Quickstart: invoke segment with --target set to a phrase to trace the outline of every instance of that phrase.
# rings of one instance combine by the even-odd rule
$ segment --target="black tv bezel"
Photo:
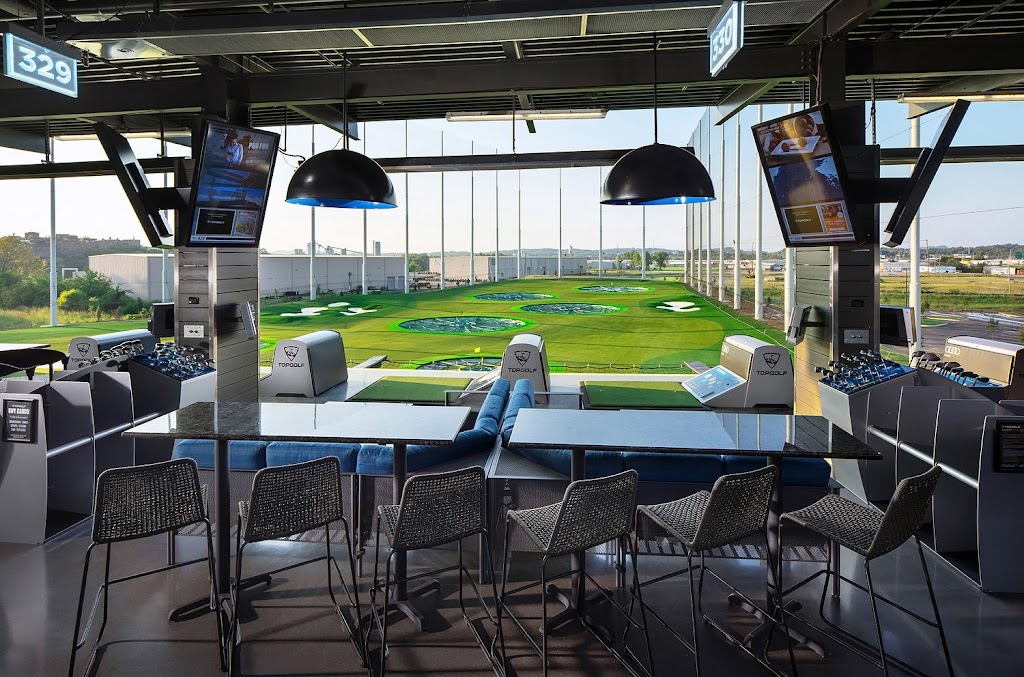
[[[202,248],[224,247],[235,248],[258,248],[260,244],[274,170],[281,137],[278,133],[261,129],[234,124],[218,120],[204,120],[199,133],[202,140],[199,156],[195,161],[188,207],[184,215],[187,219],[179,226],[180,236],[176,241],[178,246]],[[276,144],[271,157],[265,191],[265,200],[258,219],[252,242],[193,242],[196,208],[199,191],[199,182],[201,178],[206,158],[210,126],[215,125],[236,129],[240,134],[250,132],[274,137]]]
[[[112,127],[102,122],[95,122],[93,127],[97,137],[130,203],[151,246],[157,248],[174,248],[174,233],[157,206],[146,194],[151,188],[145,172],[127,139]]]
[[[889,238],[884,244],[889,247],[895,247],[901,245],[907,236],[912,222],[922,206],[924,199],[953,140],[963,121],[970,104],[968,100],[958,99],[950,108],[942,122],[930,148],[923,149],[918,161],[915,165],[906,190],[897,204],[884,231],[889,234]]]
[[[835,130],[831,109],[827,102],[753,125],[751,129],[758,151],[758,157],[784,240],[786,248],[849,245],[859,245],[869,241],[869,236],[857,221],[850,197],[850,187],[847,172],[840,145],[830,138],[831,152],[836,168],[854,239],[846,239],[834,241],[824,238],[811,242],[792,242],[787,228],[784,224],[784,219],[777,194],[765,161],[765,155],[758,134],[760,128],[802,115],[817,112],[821,114],[822,120],[831,137]]]
[[[915,329],[914,324],[913,309],[909,308],[911,312],[911,323],[908,327],[902,322],[908,307],[904,306],[880,305],[879,310],[878,339],[880,344],[884,345],[901,346],[906,347],[912,345],[916,342]],[[882,319],[882,314],[887,314],[898,315],[900,319],[900,325],[899,330],[906,330],[906,337],[901,341],[899,335],[883,334],[882,329],[883,324]],[[887,341],[886,338],[894,338],[898,340],[894,342]]]

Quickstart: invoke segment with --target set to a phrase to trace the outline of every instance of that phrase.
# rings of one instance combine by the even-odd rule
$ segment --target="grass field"
[[[261,309],[261,363],[269,366],[276,341],[323,329],[335,329],[343,335],[348,361],[357,363],[375,355],[387,354],[391,366],[413,367],[438,359],[456,357],[499,357],[514,334],[528,332],[543,335],[553,371],[685,372],[684,361],[700,361],[710,365],[718,364],[722,340],[729,334],[744,334],[784,344],[782,333],[686,291],[678,282],[654,280],[611,280],[607,283],[647,287],[650,291],[637,293],[601,293],[577,291],[577,287],[599,284],[595,277],[582,278],[514,280],[431,292],[361,296],[323,297],[314,302],[264,302]],[[0,343],[47,343],[63,351],[73,337],[146,327],[144,320],[100,322],[0,331]],[[495,332],[468,334],[442,334],[408,331],[397,326],[403,321],[424,318],[475,315],[515,318],[526,322],[526,326]],[[523,311],[521,306],[549,302],[575,302],[617,306],[619,311],[602,315],[548,315]],[[537,301],[486,301],[472,298],[477,295],[505,291],[550,293],[554,298]],[[676,312],[658,307],[667,302],[688,302],[693,312]],[[290,317],[281,315],[315,307],[324,308],[317,316]],[[326,309],[329,302],[350,304]]]
[[[680,371],[684,361],[698,360],[710,365],[718,364],[722,340],[729,334],[745,334],[779,342],[785,337],[761,324],[719,308],[689,292],[676,282],[628,280],[622,283],[651,289],[642,293],[586,293],[575,288],[599,283],[594,277],[557,280],[545,279],[516,280],[416,294],[327,297],[311,302],[264,304],[261,313],[261,340],[266,344],[260,361],[269,364],[276,341],[320,329],[335,329],[343,334],[347,359],[357,361],[385,353],[390,362],[405,366],[456,356],[498,357],[516,333],[533,332],[544,337],[552,370],[581,371]],[[474,315],[508,317],[525,321],[528,325],[514,329],[478,334],[436,334],[406,331],[397,326],[405,320],[436,317]],[[620,311],[604,315],[546,315],[522,311],[521,306],[545,302],[577,302],[620,306]],[[556,297],[539,301],[484,301],[471,298],[477,294],[500,292],[541,292]],[[303,307],[324,307],[339,300],[372,312],[347,316],[340,313],[347,308],[329,308],[316,317],[282,317],[282,313],[299,313]],[[694,312],[675,312],[657,307],[665,302],[689,302],[697,305]]]

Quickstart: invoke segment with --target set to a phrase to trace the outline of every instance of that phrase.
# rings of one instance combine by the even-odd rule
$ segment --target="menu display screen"
[[[998,421],[996,430],[995,461],[995,472],[1007,472],[1024,473],[1024,422]]]
[[[206,124],[201,156],[198,163],[191,193],[191,221],[186,246],[258,246],[271,178],[279,140],[279,134],[211,121]]]
[[[858,242],[847,202],[844,184],[845,171],[838,150],[831,141],[827,108],[820,106],[757,125],[752,128],[765,174],[777,211],[787,246],[810,246]]]

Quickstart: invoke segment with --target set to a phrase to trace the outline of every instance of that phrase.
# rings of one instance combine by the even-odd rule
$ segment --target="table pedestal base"
[[[768,617],[757,608],[749,604],[733,592],[727,598],[729,603],[752,615],[762,621],[759,626],[746,635],[743,641],[744,646],[755,652],[769,641],[773,629],[787,635],[790,640],[813,651],[821,657],[825,659],[825,651],[821,646],[804,635],[792,629],[787,629],[777,622]],[[796,601],[788,601],[785,606],[786,613],[795,613],[801,609],[802,605]]]
[[[424,615],[411,603],[416,600],[440,591],[440,582],[435,579],[422,584],[414,588],[408,588],[400,598],[388,599],[385,605],[377,605],[377,613],[382,615],[390,611],[399,611],[411,621],[419,632],[424,632]],[[368,626],[372,623],[373,611],[364,616],[361,622]]]
[[[203,597],[176,608],[169,612],[168,619],[169,622],[177,622],[191,619],[196,616],[202,615],[209,611],[209,597]],[[271,575],[262,575],[243,580],[239,587],[242,591],[263,583],[269,585],[272,580]],[[230,596],[226,593],[222,593],[221,597],[229,600]]]

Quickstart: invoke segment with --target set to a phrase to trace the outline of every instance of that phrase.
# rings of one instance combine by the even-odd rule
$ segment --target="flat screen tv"
[[[762,165],[787,247],[802,246],[822,246],[859,243],[863,239],[856,228],[847,202],[846,173],[838,144],[833,144],[830,132],[832,126],[827,105],[821,105],[753,126],[752,129]]]
[[[179,245],[202,247],[212,246],[255,247],[259,244],[272,174],[280,137],[275,133],[208,120],[202,129],[202,144],[191,188],[188,224],[183,230]]]
[[[915,323],[915,317],[913,308],[906,307],[888,306],[879,306],[879,343],[884,345],[909,346],[917,342]]]
[[[172,230],[158,207],[151,198],[150,186],[143,169],[127,140],[113,128],[100,121],[93,125],[98,139],[122,186],[151,246],[163,248],[170,248],[174,246]]]
[[[901,197],[884,231],[889,234],[889,239],[885,242],[885,246],[894,247],[902,244],[934,178],[970,105],[969,101],[960,99],[956,101],[947,114],[940,127],[933,142],[931,149],[923,149],[911,175],[908,188]]]

